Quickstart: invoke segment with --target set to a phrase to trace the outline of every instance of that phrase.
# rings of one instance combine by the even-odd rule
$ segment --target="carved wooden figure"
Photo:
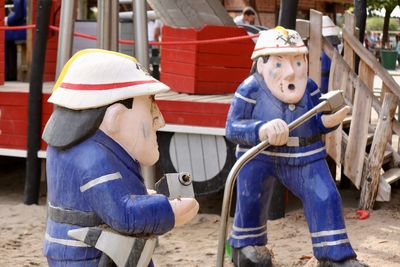
[[[109,256],[120,266],[128,262],[135,265],[143,259],[133,253],[123,254],[118,252],[125,250],[126,243],[115,243],[110,236],[114,234],[143,236],[160,235],[191,220],[198,212],[198,203],[192,198],[170,200],[165,196],[157,194],[149,195],[143,181],[139,165],[153,165],[159,158],[156,131],[166,124],[154,100],[154,94],[170,90],[167,86],[151,77],[134,58],[119,53],[96,49],[81,50],[67,62],[48,101],[55,104],[55,109],[45,128],[43,138],[49,145],[47,152],[48,198],[48,218],[45,236],[44,252],[50,266],[98,266],[109,260],[102,251],[110,251]],[[106,225],[115,232],[111,234],[105,234],[98,228],[85,228]],[[103,239],[111,238],[108,243],[109,248],[97,249],[108,244]],[[139,246],[140,242],[130,245]],[[81,229],[85,235],[79,234]]]
[[[235,266],[271,266],[271,255],[265,246],[267,242],[267,215],[274,182],[276,178],[303,202],[305,215],[310,231],[314,254],[321,266],[364,266],[356,260],[356,255],[348,239],[342,213],[341,199],[325,161],[326,153],[321,135],[335,129],[341,122],[349,111],[347,106],[332,114],[318,114],[289,133],[287,125],[317,105],[320,93],[316,84],[307,77],[308,64],[306,55],[308,51],[299,34],[295,31],[279,27],[261,33],[252,55],[254,62],[252,73],[237,89],[227,119],[226,132],[228,139],[238,144],[236,153],[238,157],[261,141],[268,140],[271,146],[260,153],[246,164],[240,172],[237,181],[237,201],[234,222],[229,240],[232,250],[232,256]]]

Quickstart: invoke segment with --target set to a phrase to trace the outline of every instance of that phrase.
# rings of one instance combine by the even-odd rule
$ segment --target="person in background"
[[[396,36],[396,46],[397,56],[398,66],[400,69],[400,34],[399,32]]]
[[[338,38],[339,31],[337,27],[330,18],[329,16],[323,16],[322,35],[328,40],[331,45],[338,49],[338,45],[341,43],[339,37]],[[322,94],[324,94],[328,92],[329,77],[331,64],[331,59],[327,56],[325,52],[323,52],[321,58],[321,83],[320,90]]]
[[[254,25],[255,23],[255,18],[256,14],[255,10],[251,7],[245,7],[242,12],[242,14],[234,18],[234,20],[235,24],[239,25],[243,24],[247,24]]]
[[[5,64],[6,80],[16,80],[17,76],[17,54],[16,41],[26,41],[26,30],[5,30]],[[11,12],[4,19],[4,26],[19,26],[26,25],[26,0],[13,0],[13,8]]]

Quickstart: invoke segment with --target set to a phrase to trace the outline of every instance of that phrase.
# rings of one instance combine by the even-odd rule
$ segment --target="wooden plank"
[[[350,68],[350,69],[354,71],[355,67],[355,54],[351,47],[346,40],[345,38],[343,43],[344,49],[344,54],[343,58]],[[355,17],[347,11],[345,14],[345,23],[344,28],[348,29],[349,33],[355,34]],[[353,100],[354,92],[354,88],[348,86],[347,91],[346,98],[350,100],[351,103]]]
[[[390,92],[390,90],[388,86],[386,84],[382,82],[382,86],[380,94],[380,101],[382,101],[384,97],[385,93]]]
[[[389,184],[391,184],[395,182],[400,179],[400,168],[393,168],[385,172],[382,176],[382,178],[386,180]]]
[[[348,77],[349,82],[354,86],[356,86],[361,89],[365,91],[366,91],[367,95],[368,93],[372,99],[372,105],[376,112],[379,114],[381,110],[381,103],[373,94],[365,84],[363,81],[359,80],[359,78],[355,72],[351,70],[349,66],[345,63],[343,58],[342,57],[338,57],[338,61],[340,61],[344,63],[339,65],[344,69],[345,69],[349,76]],[[324,51],[329,55],[327,56],[332,56],[334,52],[333,47],[329,46],[326,41],[327,40],[323,39],[323,43]],[[394,120],[392,125],[393,129],[392,129],[396,134],[400,136],[400,123],[396,120]],[[345,100],[350,103],[350,99],[345,94]],[[368,66],[368,62],[366,62],[367,64]]]
[[[352,181],[357,188],[359,188],[361,179],[363,166],[364,162],[364,155],[367,142],[369,120],[371,112],[371,107],[372,99],[367,90],[363,90],[358,87],[356,89],[353,109],[352,118],[352,122],[350,128],[348,144],[346,150],[345,154],[344,167],[344,172],[347,177]]]
[[[400,85],[398,85],[392,76],[388,72],[376,59],[358,40],[358,39],[351,35],[349,31],[348,32],[344,27],[343,32],[343,36],[351,47],[365,62],[380,78],[384,84],[386,84],[390,89],[392,93],[399,97],[400,97]]]
[[[308,39],[310,36],[310,21],[301,19],[296,19],[296,30],[300,35],[303,39]]]
[[[222,5],[220,1],[216,0],[193,0],[189,1],[173,0],[148,0],[148,2],[152,7],[155,10],[160,14],[160,17],[164,24],[177,27],[192,27],[201,28],[204,24],[215,25],[235,25],[232,19]]]
[[[331,132],[327,134],[325,139],[326,145],[326,149],[329,156],[336,162],[337,168],[341,168],[341,154],[342,132],[342,123],[336,130]],[[337,67],[338,63],[337,56],[338,58],[338,53],[334,53],[331,64],[328,91],[331,91],[342,88],[341,85],[338,88],[334,81],[337,80],[335,77],[339,77],[336,72],[340,69]]]
[[[383,102],[382,111],[380,114],[374,140],[372,144],[368,159],[367,170],[363,177],[364,182],[361,193],[360,200],[360,207],[365,210],[371,210],[376,199],[380,177],[380,171],[384,156],[385,149],[392,132],[391,131],[391,124],[397,105],[397,98],[392,94],[386,93]]]
[[[190,159],[192,163],[191,168],[194,182],[195,181],[202,182],[206,181],[207,176],[206,175],[205,165],[204,161],[203,152],[202,139],[201,135],[195,134],[186,134],[188,138],[189,142]]]
[[[201,137],[201,141],[203,149],[203,153],[204,161],[207,163],[205,164],[206,176],[207,180],[210,179],[216,175],[222,170],[223,166],[224,165],[220,166],[219,162],[219,157],[217,148],[216,143],[216,138],[215,136],[207,135],[202,135]],[[222,137],[217,137],[220,138]]]
[[[312,80],[320,87],[321,81],[321,63],[322,39],[322,13],[318,11],[314,10],[310,10],[310,34],[309,47],[313,49],[309,49],[309,75]]]
[[[365,83],[371,92],[373,92],[373,88],[374,76],[375,76],[374,72],[365,62],[361,60],[360,62],[359,69],[359,76],[361,80]]]

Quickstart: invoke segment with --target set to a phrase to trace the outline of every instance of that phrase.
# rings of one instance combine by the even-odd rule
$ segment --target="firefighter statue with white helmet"
[[[168,87],[150,76],[134,58],[119,53],[98,49],[86,49],[78,52],[68,61],[59,77],[49,101],[55,104],[55,109],[45,128],[43,139],[49,144],[47,152],[48,216],[44,247],[44,252],[50,266],[98,266],[110,261],[99,248],[108,243],[103,241],[109,236],[94,228],[88,228],[92,236],[78,236],[71,234],[87,227],[106,225],[119,234],[140,236],[161,235],[175,227],[188,222],[196,215],[199,207],[195,199],[187,198],[170,200],[165,196],[157,194],[148,195],[141,173],[140,165],[148,166],[153,164],[159,159],[156,131],[166,124],[154,100],[154,94],[169,91]],[[121,243],[110,248],[110,255],[128,249]],[[127,254],[131,258],[142,260],[139,256]],[[104,242],[100,247],[99,242]]]
[[[356,255],[349,242],[342,213],[341,199],[325,161],[326,153],[321,135],[334,129],[344,118],[349,110],[347,106],[332,114],[318,114],[290,132],[287,125],[314,107],[320,93],[315,83],[307,78],[308,63],[307,58],[307,49],[298,32],[279,27],[261,32],[252,55],[254,63],[251,75],[237,89],[229,111],[226,128],[226,137],[238,145],[236,152],[238,158],[261,141],[268,140],[271,145],[243,166],[237,180],[237,198],[235,215],[229,242],[232,249],[232,260],[236,266],[272,266],[271,255],[267,248],[267,215],[274,182],[276,178],[303,202],[305,216],[310,230],[314,255],[318,260],[320,266],[363,266],[356,259]]]

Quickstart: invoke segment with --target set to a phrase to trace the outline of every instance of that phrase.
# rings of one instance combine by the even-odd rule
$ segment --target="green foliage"
[[[383,27],[384,19],[383,17],[369,17],[368,19],[367,17],[366,30],[369,31],[382,31]],[[394,18],[391,18],[389,24],[389,31],[400,31],[400,26],[398,22],[398,19]]]
[[[368,7],[374,9],[379,9],[383,8],[387,9],[390,8],[392,9],[398,5],[400,5],[400,0],[368,0],[367,3]]]

